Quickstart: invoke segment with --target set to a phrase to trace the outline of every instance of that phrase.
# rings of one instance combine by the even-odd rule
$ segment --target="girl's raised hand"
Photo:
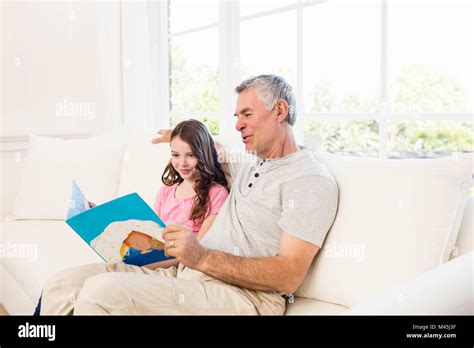
[[[154,144],[157,144],[166,142],[170,142],[171,138],[172,129],[161,129],[156,133],[161,134],[161,137],[154,138],[150,141]]]

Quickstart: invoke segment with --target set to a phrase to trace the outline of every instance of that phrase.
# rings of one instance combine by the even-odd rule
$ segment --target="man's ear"
[[[276,107],[277,113],[277,118],[278,122],[282,123],[287,117],[288,116],[289,108],[288,104],[284,99],[280,99],[277,103]]]

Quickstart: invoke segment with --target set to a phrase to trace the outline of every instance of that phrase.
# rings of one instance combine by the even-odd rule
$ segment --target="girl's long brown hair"
[[[194,186],[194,190],[196,194],[190,217],[194,221],[198,219],[204,219],[210,209],[208,197],[210,188],[214,182],[223,186],[228,190],[228,184],[222,168],[218,160],[218,156],[213,139],[204,124],[196,120],[187,120],[178,124],[172,132],[170,141],[177,136],[189,145],[193,154],[197,159],[197,179]],[[170,160],[165,169],[162,176],[162,181],[165,185],[170,186],[176,183],[181,183],[183,179],[173,166]]]

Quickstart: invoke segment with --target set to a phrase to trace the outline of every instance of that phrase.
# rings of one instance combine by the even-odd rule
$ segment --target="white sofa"
[[[304,282],[288,305],[286,315],[327,314],[473,314],[473,196],[467,194],[472,172],[471,157],[462,156],[433,160],[390,160],[344,157],[316,153],[317,157],[332,171],[339,185],[340,193],[338,215],[322,249],[313,263]],[[161,172],[169,157],[169,145],[150,145],[151,134],[126,134],[122,133],[89,139],[69,140],[32,137],[20,186],[12,213],[1,222],[0,239],[2,247],[1,267],[1,302],[10,314],[32,314],[45,280],[57,270],[78,265],[102,261],[64,222],[70,191],[70,181],[74,176],[90,200],[100,203],[131,192],[138,192],[150,205],[161,184]]]

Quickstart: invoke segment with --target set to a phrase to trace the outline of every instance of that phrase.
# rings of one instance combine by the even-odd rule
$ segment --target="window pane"
[[[380,1],[360,1],[356,2],[332,1],[303,9],[303,34],[304,102],[306,111],[315,112],[366,112],[375,111],[379,96],[380,44]]]
[[[388,145],[390,157],[435,157],[448,154],[454,152],[470,152],[474,151],[474,122],[464,123],[453,121],[405,121],[403,122],[393,122],[388,124],[388,134],[389,138]]]
[[[333,121],[305,120],[304,126],[305,134],[305,144],[309,146],[317,145],[322,150],[334,153],[339,153],[366,156],[378,156],[378,142],[379,144],[378,130],[379,124],[374,120],[346,121]]]
[[[218,22],[218,0],[193,1],[171,0],[169,9],[170,27],[170,32],[173,33],[209,24]]]
[[[171,77],[170,88],[171,110],[176,111],[212,112],[218,110],[219,98],[219,92],[218,63],[219,53],[218,32],[217,28],[213,28],[189,34],[182,35],[175,37],[170,41],[171,62]],[[207,44],[203,48],[203,43]]]
[[[297,2],[294,0],[260,0],[256,1],[252,0],[240,0],[240,15],[242,16],[249,15],[278,8],[287,6],[295,4]]]
[[[419,1],[389,2],[388,12],[389,54],[389,95],[391,104],[411,104],[417,107],[419,112],[472,112],[473,39],[472,25],[473,21],[473,4],[469,1],[436,1]]]
[[[296,85],[296,11],[291,11],[283,13],[249,20],[241,22],[240,44],[241,50],[241,73],[243,79],[253,76],[263,74],[276,74],[284,77],[295,89]]]

